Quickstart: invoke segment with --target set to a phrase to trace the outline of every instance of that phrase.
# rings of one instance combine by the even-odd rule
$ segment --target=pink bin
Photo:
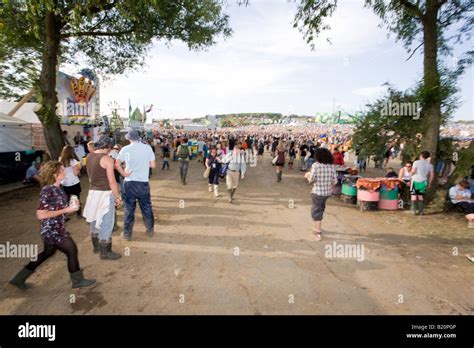
[[[364,201],[375,202],[379,201],[379,197],[380,195],[379,191],[369,192],[371,191],[363,190],[358,190],[357,193],[357,199],[361,201]]]
[[[378,208],[384,210],[398,210],[398,200],[390,200],[380,199],[378,204]]]

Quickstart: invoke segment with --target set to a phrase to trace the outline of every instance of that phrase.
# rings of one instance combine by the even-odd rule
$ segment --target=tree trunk
[[[57,16],[52,12],[48,12],[45,17],[45,36],[42,60],[42,68],[40,78],[40,84],[41,106],[40,110],[36,112],[43,126],[44,136],[52,159],[57,160],[65,143],[63,137],[58,116],[56,114],[56,105],[58,101],[56,91],[56,78],[58,59],[60,47],[60,22]]]
[[[427,2],[425,15],[423,19],[424,47],[424,60],[423,64],[424,70],[424,98],[423,102],[424,108],[422,149],[430,152],[431,156],[431,162],[435,167],[438,155],[437,154],[441,116],[440,78],[438,68],[438,25],[437,21],[438,11],[438,0],[428,0]],[[435,179],[431,188],[428,193],[428,198],[432,197],[436,186]]]

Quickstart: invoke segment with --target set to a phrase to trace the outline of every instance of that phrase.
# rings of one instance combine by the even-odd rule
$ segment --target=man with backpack
[[[178,147],[177,151],[178,159],[180,163],[179,168],[180,166],[180,173],[181,181],[183,185],[186,185],[186,178],[189,165],[189,159],[191,155],[191,152],[188,145],[187,144],[188,140],[186,139],[181,139],[181,143]]]

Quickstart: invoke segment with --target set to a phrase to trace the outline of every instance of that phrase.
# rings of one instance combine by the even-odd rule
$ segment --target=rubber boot
[[[212,192],[212,184],[208,184],[208,191],[211,192]]]
[[[112,246],[112,242],[110,241],[100,241],[100,258],[106,260],[115,260],[120,258],[122,254],[116,253],[115,253],[111,250]]]
[[[69,274],[72,282],[72,288],[77,288],[86,287],[91,285],[95,283],[97,281],[94,279],[85,279],[83,275],[83,271],[81,268],[80,270]]]
[[[282,178],[282,172],[278,172],[277,174],[277,178],[278,180],[276,181],[281,182]]]
[[[419,213],[420,215],[424,215],[424,201],[418,201],[418,207]]]
[[[417,211],[418,201],[411,201],[412,205],[411,203],[411,208],[410,210],[412,214],[416,215]]]
[[[24,282],[35,272],[22,267],[22,269],[8,282],[12,285],[13,285],[22,290],[25,290],[30,287]]]
[[[218,186],[219,185],[214,185],[214,193],[215,197],[219,197]]]
[[[98,234],[91,234],[91,238],[93,247],[93,253],[99,253],[100,250],[99,245],[99,241]]]
[[[231,191],[231,196],[233,201],[234,199],[234,197],[236,189],[234,187]]]
[[[231,203],[232,203],[233,197],[232,189],[229,189],[227,190],[229,194],[229,198],[228,202]]]

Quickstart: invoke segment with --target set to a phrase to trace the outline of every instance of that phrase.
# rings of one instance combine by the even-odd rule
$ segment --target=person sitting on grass
[[[469,188],[469,182],[463,178],[457,185],[450,188],[449,193],[449,197],[452,203],[455,207],[460,206],[466,214],[474,214],[474,200],[471,199],[471,192]]]
[[[40,183],[39,173],[40,167],[40,163],[36,162],[32,162],[31,166],[27,169],[24,181],[22,182],[25,184],[36,184]]]

